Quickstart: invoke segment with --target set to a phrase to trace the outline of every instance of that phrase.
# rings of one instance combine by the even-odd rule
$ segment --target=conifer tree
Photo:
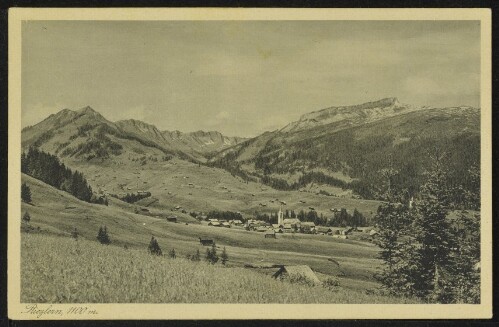
[[[176,257],[176,253],[174,248],[172,248],[172,249],[169,253],[170,258],[175,259]]]
[[[199,249],[197,249],[195,255],[194,254],[191,258],[192,261],[200,261],[201,257],[200,259],[200,254]]]
[[[31,219],[30,215],[28,211],[26,211],[22,218],[22,221],[28,224],[29,224],[29,223]]]
[[[31,195],[31,191],[29,187],[26,183],[23,183],[21,186],[21,197],[22,201],[27,203],[31,203],[32,200]]]
[[[226,249],[224,246],[221,256],[221,262],[224,266],[225,265],[229,258],[227,252],[226,253]]]
[[[107,245],[111,243],[111,241],[108,234],[106,225],[103,227],[101,226],[98,233],[97,238],[101,244],[103,244]]]
[[[148,250],[150,254],[162,256],[162,251],[156,239],[155,239],[153,235],[152,237],[148,247]]]
[[[417,213],[414,223],[414,238],[419,247],[417,252],[419,256],[419,262],[418,266],[420,271],[417,273],[421,278],[421,282],[415,285],[418,295],[423,298],[431,296],[431,300],[438,302],[447,302],[446,296],[448,292],[445,288],[443,276],[446,270],[445,267],[450,264],[450,256],[451,248],[455,247],[454,240],[450,230],[450,226],[449,222],[446,218],[448,213],[449,195],[446,186],[447,172],[442,163],[443,156],[437,152],[432,158],[431,167],[425,174],[426,179],[421,188],[420,194],[420,198],[416,205]]]

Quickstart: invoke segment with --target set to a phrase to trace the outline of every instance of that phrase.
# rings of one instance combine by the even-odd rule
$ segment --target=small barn
[[[316,285],[320,285],[321,282],[316,275],[309,266],[305,265],[297,265],[295,266],[283,266],[272,276],[275,278],[304,278]]]
[[[369,234],[370,236],[374,236],[378,234],[379,233],[375,230],[374,229],[370,230]]]
[[[332,234],[332,229],[330,227],[318,226],[316,228],[317,233],[324,234],[328,234],[328,235]]]
[[[271,231],[267,231],[264,236],[264,238],[274,238],[275,240],[276,236],[276,235],[274,231],[272,229]]]
[[[216,221],[214,222],[210,222],[209,221],[208,226],[221,227],[221,223],[220,223]]]
[[[267,232],[267,228],[264,226],[260,226],[255,230],[258,232]]]
[[[214,242],[212,239],[207,239],[199,238],[200,242],[203,246],[209,246],[215,243]]]
[[[227,228],[231,228],[231,224],[227,222],[223,222],[222,221],[221,226]]]
[[[169,216],[166,218],[168,222],[172,222],[176,223],[177,221],[177,217],[175,216]]]

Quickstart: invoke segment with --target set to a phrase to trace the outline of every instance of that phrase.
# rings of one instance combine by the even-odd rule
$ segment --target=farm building
[[[260,226],[255,230],[258,232],[267,232],[268,229],[264,226]]]
[[[273,230],[269,230],[268,232],[267,230],[264,236],[266,238],[276,238],[276,235],[274,231]]]
[[[200,242],[203,246],[208,246],[214,244],[214,241],[211,239],[207,239],[199,238]]]
[[[315,231],[315,223],[313,222],[302,222],[301,225],[301,231],[305,233],[314,233]]]
[[[369,234],[370,236],[374,236],[378,234],[379,233],[375,230],[374,229],[370,230]]]
[[[309,266],[305,265],[298,265],[294,266],[283,266],[272,276],[275,278],[302,278],[306,279],[316,285],[320,285],[321,282],[316,275]]]
[[[227,228],[231,228],[231,224],[227,222],[223,222],[222,221],[221,226]]]
[[[208,219],[209,222],[219,222],[219,220],[217,219]]]
[[[232,225],[239,226],[243,225],[243,222],[240,220],[232,220],[228,222],[232,224]]]
[[[219,221],[213,221],[215,222],[210,222],[209,221],[208,226],[220,227],[222,226],[221,223],[217,222]]]
[[[167,219],[167,221],[176,223],[177,221],[177,216],[168,216]]]
[[[341,232],[342,235],[347,235],[352,233],[353,229],[352,227],[348,227],[343,230]]]
[[[295,231],[295,229],[290,225],[292,224],[284,224],[283,228],[282,229],[284,233],[291,233]]]
[[[299,219],[295,218],[288,218],[283,220],[283,225],[289,224],[292,227],[300,227],[301,225],[301,221]]]
[[[346,235],[339,235],[335,234],[331,236],[334,238],[343,239],[348,239],[348,236]]]
[[[322,234],[332,234],[332,229],[330,227],[318,226],[316,228],[316,232]]]

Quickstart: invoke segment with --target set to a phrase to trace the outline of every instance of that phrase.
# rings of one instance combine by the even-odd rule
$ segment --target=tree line
[[[40,180],[58,189],[68,192],[77,198],[86,202],[95,203],[101,203],[105,204],[102,198],[96,197],[83,174],[77,170],[73,171],[60,162],[56,156],[42,151],[35,147],[30,147],[28,151],[21,154],[21,172]]]

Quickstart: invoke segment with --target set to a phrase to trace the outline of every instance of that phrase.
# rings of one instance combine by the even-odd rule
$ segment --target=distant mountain
[[[364,198],[377,199],[376,189],[384,182],[379,171],[390,166],[397,171],[392,181],[393,187],[409,194],[416,194],[422,180],[423,171],[429,166],[429,154],[438,149],[446,154],[446,164],[451,172],[451,182],[457,185],[465,185],[469,179],[468,170],[480,162],[480,109],[465,106],[445,108],[421,107],[402,104],[394,97],[357,105],[332,107],[309,113],[279,130],[264,133],[252,139],[225,136],[217,132],[200,131],[189,133],[174,131],[160,131],[153,125],[133,119],[111,122],[88,106],[76,111],[65,109],[35,125],[22,129],[22,147],[37,146],[62,158],[99,163],[115,157],[121,162],[127,160],[144,164],[149,160],[155,161],[168,160],[174,156],[183,159],[224,169],[247,180],[259,181],[278,189],[301,189],[315,185],[326,185],[331,192],[345,196],[355,194]]]
[[[166,155],[170,156],[175,155],[185,159],[197,160],[202,162],[206,161],[206,156],[210,156],[219,151],[238,144],[246,139],[237,137],[228,137],[213,131],[207,132],[199,131],[191,133],[184,133],[176,131],[160,131],[153,125],[133,119],[111,122],[89,106],[76,111],[64,109],[56,114],[51,115],[41,122],[33,126],[22,129],[22,143],[24,147],[32,145],[38,146],[47,151],[63,156],[90,160],[95,159],[104,159],[126,153],[130,155],[150,155],[159,156]]]
[[[447,161],[456,184],[466,181],[468,168],[480,160],[480,110],[472,107],[435,108],[427,107],[418,107],[400,104],[396,97],[352,106],[332,107],[303,115],[298,121],[289,124],[280,130],[266,133],[235,146],[222,151],[210,161],[212,165],[225,168],[235,173],[257,178],[274,187],[285,189],[294,188],[301,188],[312,183],[325,184],[350,189],[366,198],[374,198],[373,190],[382,182],[379,170],[392,166],[400,172],[394,177],[398,188],[406,190],[410,194],[415,194],[420,184],[423,171],[428,165],[430,153],[437,148],[447,153]]]

